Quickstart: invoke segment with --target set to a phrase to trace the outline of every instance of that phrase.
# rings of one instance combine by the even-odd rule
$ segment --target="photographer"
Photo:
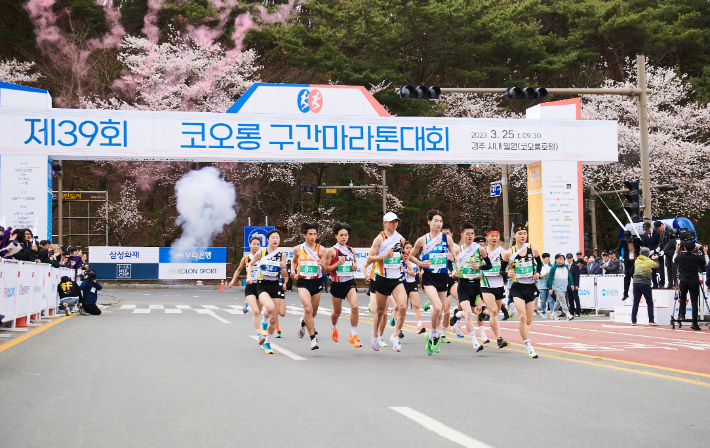
[[[97,291],[102,289],[102,286],[96,280],[96,272],[92,269],[88,269],[85,274],[85,280],[81,283],[80,287],[82,294],[82,296],[79,303],[85,313],[96,315],[101,315],[101,310],[96,304],[98,296]]]
[[[668,281],[667,289],[677,289],[677,265],[673,262],[676,252],[677,240],[676,242],[677,234],[671,227],[665,232],[666,240],[663,249],[665,260],[665,265],[667,273]]]
[[[624,292],[622,301],[625,301],[629,295],[629,289],[634,272],[634,265],[635,259],[639,254],[642,243],[640,239],[632,235],[631,231],[626,230],[624,233],[624,237],[620,242],[614,252],[624,261]]]
[[[700,330],[698,323],[698,309],[699,301],[700,283],[698,275],[701,269],[703,271],[708,263],[708,245],[702,246],[703,256],[693,253],[702,247],[691,240],[676,244],[676,252],[673,262],[677,264],[678,268],[680,296],[679,297],[680,303],[678,320],[685,320],[686,306],[686,299],[689,292],[692,309],[692,319],[691,330]]]

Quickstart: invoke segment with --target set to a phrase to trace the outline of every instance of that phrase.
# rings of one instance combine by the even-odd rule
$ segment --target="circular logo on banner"
[[[302,89],[299,93],[297,99],[297,105],[300,111],[304,113],[308,113],[310,109],[309,102],[309,93],[310,93],[308,89]]]
[[[308,105],[310,109],[313,113],[317,113],[321,110],[323,103],[322,93],[318,90],[314,90],[309,93],[308,99]]]

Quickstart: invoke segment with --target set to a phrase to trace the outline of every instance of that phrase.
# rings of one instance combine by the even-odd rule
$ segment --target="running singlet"
[[[385,278],[396,279],[401,278],[401,253],[403,248],[399,234],[396,234],[399,238],[391,248],[394,252],[392,258],[386,258],[377,264],[379,264]],[[383,230],[381,234],[384,243],[388,239]]]
[[[501,245],[488,254],[492,264],[492,268],[489,270],[483,271],[482,286],[488,288],[498,288],[504,286],[504,280],[500,273],[501,261],[501,255],[504,249]]]
[[[459,277],[468,280],[476,280],[481,278],[481,269],[474,269],[470,266],[472,262],[476,262],[479,266],[483,264],[479,249],[476,249],[472,254],[466,257],[466,259],[459,260],[460,265],[459,272]],[[462,250],[464,250],[462,246]]]
[[[429,261],[431,264],[429,268],[424,268],[425,272],[436,273],[448,273],[448,260],[446,256],[448,250],[446,234],[440,234],[441,240],[438,244],[434,245],[429,252],[421,257],[421,261]],[[426,244],[431,243],[431,238],[428,232],[425,237]]]
[[[345,262],[341,265],[336,268],[336,270],[332,271],[331,274],[332,281],[337,282],[344,282],[354,279],[353,268],[354,263],[352,249],[350,246],[346,246],[349,251],[350,249],[350,255],[346,254],[342,252],[336,247],[334,247],[336,251],[336,256],[331,263],[332,266],[337,263],[340,256],[345,257]]]
[[[305,247],[305,243],[299,246],[299,272],[298,277],[304,279],[312,279],[321,278],[322,275],[316,259],[315,261],[307,252],[304,248]],[[317,256],[320,247],[317,243],[313,254]]]
[[[252,270],[249,278],[256,279],[258,278],[259,271],[259,267],[256,263]],[[245,269],[247,269],[250,262],[253,256],[254,255],[248,254],[244,256],[245,262]]]
[[[403,277],[405,282],[409,283],[416,282],[416,277],[417,267],[416,265],[412,263],[412,268],[415,274],[414,276],[409,275],[407,272],[408,269],[404,261],[402,261],[403,273]]]
[[[267,248],[261,248],[261,257],[259,261],[258,272],[258,280],[276,281],[280,278],[281,268],[281,261],[283,256],[283,252],[278,250],[267,255]]]
[[[452,261],[447,259],[447,268],[449,276],[449,277],[453,277],[453,274],[458,268],[456,263]],[[452,244],[454,249],[458,245],[455,243],[450,243]]]
[[[534,284],[535,263],[532,248],[527,242],[523,249],[518,250],[514,245],[512,248],[513,254],[516,257],[511,257],[511,264],[510,268],[515,270],[515,275],[512,279],[514,283],[529,284]]]

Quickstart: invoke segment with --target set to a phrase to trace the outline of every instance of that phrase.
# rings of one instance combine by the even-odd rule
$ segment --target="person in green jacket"
[[[557,254],[547,277],[547,284],[548,288],[552,293],[556,301],[551,317],[554,321],[559,319],[557,313],[561,307],[568,320],[574,319],[574,315],[569,311],[565,294],[569,285],[573,285],[573,280],[570,272],[565,262],[565,257],[561,254]]]
[[[654,319],[654,311],[652,295],[652,286],[653,270],[658,268],[659,264],[650,258],[650,249],[646,247],[641,247],[639,254],[634,263],[633,284],[633,301],[631,321],[632,319],[632,325],[636,325],[637,319],[637,315],[640,302],[642,296],[645,298],[647,307],[648,315],[649,325],[656,326],[657,324]]]

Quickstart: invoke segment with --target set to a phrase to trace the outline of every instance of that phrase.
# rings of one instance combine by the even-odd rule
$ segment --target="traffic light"
[[[510,100],[541,100],[545,98],[547,94],[547,90],[542,87],[523,87],[516,86],[512,87],[508,87],[506,91],[507,93],[507,98]]]
[[[670,185],[658,187],[657,190],[661,192],[666,192],[675,191],[679,190],[679,186],[675,184],[670,184]]]
[[[411,99],[439,99],[441,92],[440,86],[428,86],[422,85],[418,86],[408,85],[401,85],[399,89],[399,94],[400,98]]]
[[[627,181],[623,183],[630,192],[624,195],[626,199],[629,203],[629,206],[624,208],[628,213],[632,220],[638,220],[640,217],[640,204],[641,200],[640,195],[640,182],[636,180],[637,181]]]
[[[299,186],[299,191],[302,193],[316,193],[318,188],[317,186]]]

